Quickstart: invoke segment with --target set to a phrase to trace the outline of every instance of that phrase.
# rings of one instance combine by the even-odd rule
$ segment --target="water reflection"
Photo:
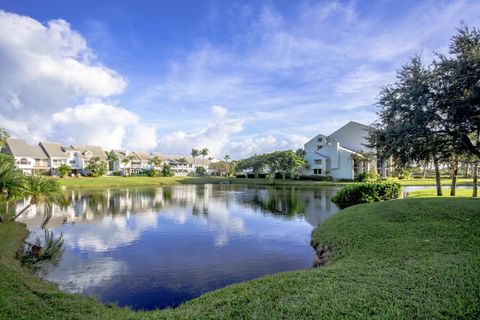
[[[257,187],[222,185],[182,185],[162,188],[137,188],[94,191],[77,190],[67,192],[72,204],[64,209],[54,207],[47,227],[64,235],[66,249],[59,265],[46,272],[45,277],[60,284],[61,289],[95,296],[102,300],[141,309],[172,306],[211,290],[233,283],[276,272],[311,267],[314,254],[309,244],[311,229],[337,210],[330,200],[336,188],[308,189],[285,187]],[[41,224],[43,212],[32,207],[22,218],[33,232],[32,238]]]

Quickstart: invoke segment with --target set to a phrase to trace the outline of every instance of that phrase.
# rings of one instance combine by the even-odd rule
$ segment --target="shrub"
[[[65,164],[61,164],[57,169],[57,171],[60,177],[62,177],[62,178],[68,175],[72,170],[72,169],[69,165]]]
[[[112,174],[114,176],[121,176],[122,175],[121,171],[113,171]]]
[[[23,250],[17,253],[17,258],[20,260],[21,264],[29,267],[33,267],[37,264],[44,261],[55,261],[61,256],[63,252],[62,248],[63,244],[62,233],[59,237],[55,238],[53,232],[49,231],[46,228],[44,231],[44,236],[43,240],[37,237],[35,243],[31,243],[25,242],[26,245]]]
[[[379,176],[376,170],[374,169],[369,170],[371,171],[360,173],[356,179],[356,181],[363,182],[373,182],[377,180]]]
[[[236,178],[246,178],[246,175],[244,174],[238,174],[237,173]]]
[[[383,181],[381,182],[367,182],[348,185],[344,187],[332,198],[332,202],[338,205],[342,209],[356,204],[376,202],[395,199],[399,197],[401,188],[399,183],[391,181]]]
[[[154,169],[148,169],[150,170],[146,170],[144,171],[147,176],[150,177],[156,177],[158,176],[158,172]]]
[[[196,175],[201,176],[205,176],[207,172],[206,173],[206,169],[202,166],[198,166],[195,171]]]

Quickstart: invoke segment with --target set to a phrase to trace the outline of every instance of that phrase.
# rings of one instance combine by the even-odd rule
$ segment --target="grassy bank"
[[[333,257],[326,266],[318,269],[281,273],[251,281],[230,286],[207,294],[188,302],[176,309],[139,313],[117,308],[110,308],[83,297],[61,293],[52,286],[38,280],[19,267],[12,255],[25,235],[25,230],[21,224],[0,224],[0,318],[36,319],[63,318],[94,319],[98,318],[137,319],[321,319],[364,319],[368,318],[389,319],[477,319],[480,315],[479,295],[480,279],[480,200],[461,198],[425,198],[399,200],[354,206],[335,214],[313,232],[313,244],[326,244],[333,248]]]
[[[190,177],[186,176],[164,177],[122,177],[108,176],[93,178],[89,177],[73,178],[68,178],[58,179],[61,185],[67,188],[109,188],[137,186],[156,186],[180,184],[204,184],[227,183],[238,184],[261,185],[267,185],[271,184],[271,181],[266,179],[250,179],[218,177]],[[308,186],[326,186],[341,185],[345,183],[311,181],[289,180],[275,180],[275,185]]]
[[[399,183],[404,186],[433,186],[437,185],[435,179],[401,179],[403,180],[398,180]],[[461,178],[457,180],[457,185],[462,186],[469,186],[473,185],[473,179],[469,179]],[[442,185],[446,186],[451,184],[451,179],[441,179]]]
[[[183,177],[179,176],[173,177],[121,177],[109,176],[105,177],[90,178],[90,177],[58,179],[63,187],[70,188],[112,188],[123,187],[146,186],[156,186],[180,184],[196,184],[225,183],[255,185],[269,185],[273,183],[267,179],[255,179],[215,177]],[[308,187],[327,186],[338,186],[352,183],[350,182],[316,181],[300,180],[284,180],[278,179],[274,181],[274,185],[289,186],[304,186]],[[435,185],[435,180],[431,179],[415,179],[411,180],[397,180],[402,186],[426,185]],[[472,179],[459,179],[458,185],[472,185]],[[444,179],[442,184],[448,185],[451,180]]]
[[[408,195],[409,198],[436,197],[436,189],[425,189],[421,190],[417,190],[409,192]],[[472,189],[456,189],[456,197],[472,197]],[[442,188],[444,198],[445,197],[450,197],[450,188]]]

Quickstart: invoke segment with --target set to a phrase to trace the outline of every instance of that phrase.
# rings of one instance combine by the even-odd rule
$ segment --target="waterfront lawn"
[[[409,198],[413,198],[432,197],[436,197],[436,189],[423,189],[421,190],[417,190],[409,192],[408,195]],[[456,191],[456,197],[472,197],[472,189],[457,188]],[[450,188],[442,188],[443,193],[443,197],[450,197]]]
[[[436,184],[436,180],[434,179],[398,179],[397,181],[403,186],[435,186]],[[469,186],[473,185],[473,179],[462,178],[458,178],[460,179],[457,179],[457,185]],[[449,186],[451,183],[451,179],[441,179],[441,183],[445,186]]]
[[[61,185],[67,188],[88,188],[92,189],[99,188],[114,188],[123,187],[146,186],[161,186],[179,184],[211,184],[224,183],[237,184],[260,185],[268,185],[272,184],[270,180],[266,179],[246,179],[231,177],[215,177],[211,176],[199,177],[182,176],[166,177],[156,177],[134,176],[127,177],[109,176],[103,177],[57,178]],[[274,185],[301,186],[332,186],[346,184],[328,181],[319,181],[289,180],[282,180],[276,179]]]
[[[353,206],[339,212],[328,219],[314,231],[312,240],[315,245],[329,245],[333,251],[333,256],[326,266],[312,270],[281,273],[234,285],[203,295],[174,309],[135,313],[126,309],[105,306],[91,299],[59,292],[53,285],[40,281],[24,269],[20,268],[13,256],[25,234],[25,227],[20,224],[0,224],[0,318],[11,319],[227,319],[442,319],[478,319],[480,315],[479,292],[480,276],[480,203],[478,199],[458,198],[422,198],[398,200]]]

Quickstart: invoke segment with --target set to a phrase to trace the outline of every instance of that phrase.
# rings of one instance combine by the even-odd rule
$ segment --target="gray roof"
[[[147,152],[141,151],[134,151],[132,152],[135,156],[136,155],[137,158],[141,160],[150,160],[150,156]]]
[[[126,153],[126,151],[125,150],[121,150],[115,149],[111,151],[117,156],[118,160],[123,160],[127,158]]]
[[[36,145],[28,145],[24,140],[18,139],[8,138],[6,145],[6,150],[9,150],[12,156],[17,157],[43,158],[48,158],[47,154],[43,150],[40,146]]]
[[[72,148],[81,153],[81,157],[83,158],[87,158],[85,155],[88,150],[92,153],[92,157],[98,157],[102,160],[107,160],[107,157],[102,147],[93,145],[75,145],[77,146],[72,146]]]
[[[64,150],[59,143],[47,142],[40,142],[39,144],[43,149],[48,156],[52,158],[52,157],[61,158],[68,158],[68,156]]]

